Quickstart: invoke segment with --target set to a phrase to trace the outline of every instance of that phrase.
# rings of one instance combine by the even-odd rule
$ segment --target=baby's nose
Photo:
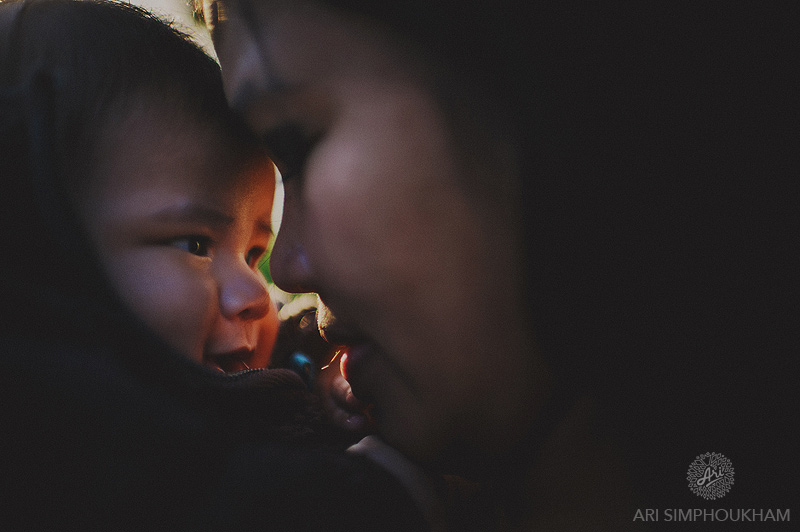
[[[255,320],[263,318],[269,310],[270,302],[266,281],[259,271],[252,269],[246,266],[237,268],[220,286],[220,308],[223,315],[230,319],[236,317],[246,320]]]

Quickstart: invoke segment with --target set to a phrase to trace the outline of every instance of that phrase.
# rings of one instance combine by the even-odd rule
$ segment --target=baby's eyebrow
[[[168,207],[154,213],[153,219],[160,221],[167,222],[196,223],[210,226],[214,228],[224,228],[230,226],[234,221],[234,217],[228,214],[222,212],[212,207],[194,203],[187,203]]]

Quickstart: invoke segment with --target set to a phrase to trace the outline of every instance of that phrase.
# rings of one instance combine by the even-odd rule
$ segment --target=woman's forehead
[[[249,61],[259,58],[269,71],[271,77],[280,76],[282,82],[306,83],[321,76],[346,75],[352,73],[387,76],[406,69],[411,62],[407,51],[387,28],[348,13],[332,9],[323,2],[291,2],[234,0],[207,4],[213,6],[219,6],[206,15],[206,22],[215,37],[215,43],[224,71],[227,62],[223,58],[227,49],[237,49],[239,58],[227,57],[228,69],[234,60],[241,61],[249,47],[256,48],[258,52]],[[219,17],[209,22],[208,16]]]

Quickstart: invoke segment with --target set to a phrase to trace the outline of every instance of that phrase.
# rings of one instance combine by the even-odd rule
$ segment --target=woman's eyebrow
[[[233,224],[235,218],[212,207],[194,203],[189,203],[167,207],[157,211],[152,215],[152,219],[159,221],[168,222],[195,223],[207,225],[213,228],[225,228]]]

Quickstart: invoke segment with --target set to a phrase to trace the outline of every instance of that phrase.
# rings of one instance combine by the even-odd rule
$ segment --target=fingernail
[[[352,389],[348,389],[348,390],[345,396],[345,401],[346,405],[351,406],[356,406],[361,403],[360,402],[354,395],[352,391]]]
[[[364,429],[367,423],[366,417],[360,414],[355,414],[348,417],[345,423],[347,428],[354,431],[359,431]]]

